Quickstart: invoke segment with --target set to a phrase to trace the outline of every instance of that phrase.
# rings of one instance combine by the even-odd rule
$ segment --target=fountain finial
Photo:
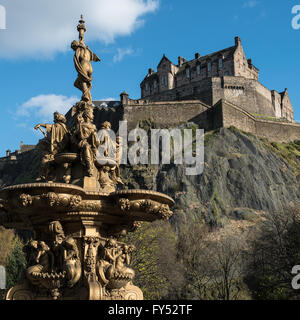
[[[74,40],[71,45],[71,48],[75,51],[74,60],[75,67],[77,72],[78,72],[78,76],[74,84],[74,86],[80,90],[83,94],[81,100],[82,101],[92,105],[92,98],[91,93],[92,83],[93,77],[92,79],[93,70],[91,62],[93,61],[96,62],[100,61],[99,57],[91,51],[89,47],[85,45],[84,39],[84,35],[86,31],[85,21],[82,14],[77,27],[79,34],[79,41]]]
[[[84,33],[86,32],[86,28],[84,19],[82,13],[81,15],[78,26],[77,25],[77,29],[79,33],[79,42],[84,44]]]

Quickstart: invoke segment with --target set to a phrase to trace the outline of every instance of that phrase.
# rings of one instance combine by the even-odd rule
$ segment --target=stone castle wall
[[[221,78],[212,78],[212,105],[216,104],[220,99],[224,99],[232,103],[241,107],[246,111],[250,113],[262,114],[271,116],[275,116],[275,111],[274,107],[272,103],[272,96],[270,91],[260,83],[257,81],[252,79],[248,79],[241,77],[225,77]]]
[[[198,81],[191,81],[175,89],[163,91],[151,97],[151,101],[172,101],[176,103],[181,100],[200,100],[206,104],[212,106],[217,103],[220,99],[224,99],[232,103],[240,106],[250,113],[262,114],[279,117],[285,117],[289,120],[293,120],[293,109],[289,99],[283,100],[285,108],[281,112],[281,95],[275,91],[271,91],[255,79],[248,79],[243,77],[231,76],[226,76],[222,77],[216,77],[208,78]]]
[[[124,120],[128,120],[128,129],[135,128],[138,122],[144,120],[149,120],[160,125],[162,127],[166,127],[180,124],[188,122],[195,122],[202,128],[209,130],[212,126],[212,120],[210,114],[211,107],[205,104],[201,101],[182,101],[170,102],[166,101],[162,102],[146,102],[142,100],[129,100],[128,105],[124,106]]]
[[[300,140],[300,124],[288,122],[258,119],[242,108],[233,104],[225,99],[220,99],[212,108],[201,101],[175,101],[155,102],[143,100],[129,100],[128,104],[123,106],[124,110],[124,115],[123,119],[128,121],[128,130],[136,127],[139,121],[148,120],[157,124],[163,128],[189,122],[193,122],[206,131],[209,131],[217,128],[234,126],[243,131],[248,132],[275,142],[288,142],[296,140]]]
[[[222,121],[221,126],[226,127],[234,126],[239,129],[246,132],[252,133],[259,137],[265,138],[272,142],[288,142],[298,140],[300,140],[300,124],[276,121],[266,120],[257,119],[247,112],[239,107],[234,105],[227,101],[221,100],[216,104],[215,108],[222,112]]]

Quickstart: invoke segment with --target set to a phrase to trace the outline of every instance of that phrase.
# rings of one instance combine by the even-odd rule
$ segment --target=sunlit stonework
[[[7,228],[26,229],[33,230],[36,237],[24,246],[27,261],[26,280],[8,291],[6,300],[76,299],[103,300],[136,300],[143,299],[143,292],[133,284],[135,272],[130,266],[131,254],[135,249],[132,245],[122,242],[121,238],[129,232],[133,232],[145,221],[151,222],[158,219],[168,219],[172,214],[170,208],[174,203],[170,197],[157,192],[145,190],[117,190],[117,186],[123,184],[120,174],[119,165],[120,146],[118,137],[115,143],[104,133],[111,128],[110,123],[106,122],[102,124],[103,134],[98,135],[94,120],[91,92],[93,71],[91,61],[101,61],[84,43],[85,23],[82,16],[77,29],[79,33],[79,41],[73,41],[71,47],[75,51],[74,62],[78,76],[74,84],[82,93],[82,99],[72,107],[70,122],[66,120],[65,116],[55,112],[53,124],[39,124],[34,127],[45,135],[38,145],[40,151],[43,155],[40,176],[37,180],[31,183],[6,187],[0,191],[0,223]],[[110,158],[111,151],[117,156]]]

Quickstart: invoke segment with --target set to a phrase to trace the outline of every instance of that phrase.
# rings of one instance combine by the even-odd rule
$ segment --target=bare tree
[[[294,299],[299,296],[298,292],[292,289],[291,284],[292,277],[291,272],[293,266],[300,264],[300,206],[287,209],[283,212],[267,213],[265,222],[258,228],[251,242],[251,249],[249,269],[249,280],[256,299]]]
[[[241,292],[246,288],[243,280],[245,269],[245,257],[246,243],[243,235],[238,236],[230,234],[226,234],[223,238],[210,244],[207,249],[210,253],[209,258],[209,265],[210,269],[209,273],[211,281],[213,285],[211,287],[212,295],[215,299],[226,300],[236,300],[240,298]]]

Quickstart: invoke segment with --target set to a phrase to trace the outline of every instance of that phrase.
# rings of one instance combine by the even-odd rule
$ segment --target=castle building
[[[15,161],[19,155],[31,150],[32,150],[37,146],[33,145],[28,145],[23,143],[23,141],[21,141],[20,144],[20,149],[16,150],[13,153],[10,149],[6,150],[6,156],[4,157],[0,157],[0,160],[10,160]]]
[[[278,92],[274,90],[270,90],[259,82],[259,70],[253,64],[251,59],[247,59],[240,38],[235,36],[235,45],[231,47],[201,57],[200,53],[196,53],[194,59],[189,61],[179,56],[177,66],[164,55],[158,65],[156,73],[153,69],[149,69],[148,74],[140,84],[141,90],[141,99],[145,99],[149,101],[169,101],[192,100],[199,100],[208,105],[212,106],[222,99],[239,106],[249,113],[255,116],[264,115],[277,118],[283,118],[291,122],[294,120],[294,111],[286,88],[283,92]]]

